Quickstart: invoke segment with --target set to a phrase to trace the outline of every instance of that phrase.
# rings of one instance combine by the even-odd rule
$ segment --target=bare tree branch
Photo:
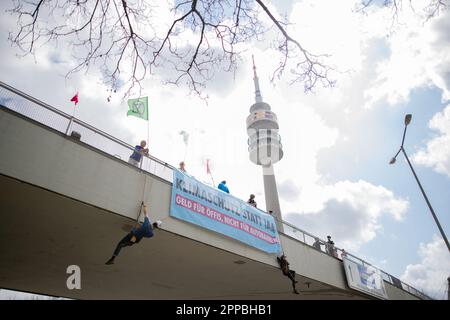
[[[68,50],[76,62],[67,73],[67,77],[81,71],[89,72],[91,67],[96,67],[101,72],[103,80],[114,92],[118,89],[124,87],[128,96],[136,86],[141,92],[143,80],[153,76],[160,78],[164,83],[187,86],[193,93],[204,99],[208,98],[204,91],[207,82],[212,80],[218,70],[229,72],[235,70],[245,44],[256,43],[266,35],[274,36],[274,45],[279,54],[279,62],[272,75],[272,81],[281,78],[289,64],[291,83],[302,83],[305,91],[311,90],[318,85],[328,87],[335,84],[329,73],[334,70],[327,62],[328,55],[315,55],[289,33],[289,24],[286,18],[278,20],[263,0],[180,0],[166,9],[174,16],[172,21],[159,21],[157,10],[162,10],[161,2],[155,3],[148,0],[13,0],[14,7],[8,11],[17,18],[17,31],[9,36],[9,40],[25,54],[34,54],[38,47],[50,42],[68,44]],[[445,0],[429,0],[428,19],[438,14],[447,5]],[[392,8],[394,20],[402,8],[403,0],[384,0],[381,5]],[[370,6],[381,4],[372,0],[362,0],[358,11],[363,12]],[[270,19],[272,25],[263,24],[260,18],[261,12]]]

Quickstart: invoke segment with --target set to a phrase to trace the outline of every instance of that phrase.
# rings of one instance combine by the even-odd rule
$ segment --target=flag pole
[[[149,123],[149,115],[148,100],[148,95],[146,98],[147,120],[147,148],[149,145],[149,126],[150,128]]]
[[[73,121],[74,115],[74,113],[73,113],[69,120],[69,123],[67,127],[66,132],[65,134],[68,135]]]
[[[146,106],[147,120],[146,118],[147,124],[147,139],[146,141],[147,145],[147,149],[149,146],[149,128],[148,109],[148,98],[146,96]],[[139,212],[138,221],[142,210],[142,207],[144,204],[145,193],[146,189],[148,176],[144,175],[144,180],[145,178],[144,184],[142,196],[141,211]],[[141,162],[141,171],[142,169],[142,165],[145,155],[143,155]],[[150,172],[150,160],[149,163],[149,167],[147,171]],[[145,154],[147,155],[148,158],[149,156],[149,154]]]
[[[149,145],[149,121],[147,118],[147,148]]]
[[[68,135],[72,125],[74,117],[75,117],[76,105],[78,102],[78,101],[77,99],[75,104],[74,102],[73,112],[72,110],[72,116],[70,118],[69,123],[66,130],[66,135]],[[73,97],[77,97],[78,95],[78,91],[75,96]],[[72,98],[71,101],[73,101],[72,99],[74,98]]]
[[[212,174],[209,163],[209,159],[207,159],[207,174],[209,173],[210,176],[212,180],[214,187],[215,185],[215,184]]]
[[[74,103],[73,111],[72,114],[72,118],[76,117],[75,116],[76,108],[76,103]]]
[[[72,123],[74,118],[75,119],[76,108],[76,104],[74,104],[74,106],[72,116]]]
[[[182,136],[185,147],[184,157],[183,158],[183,163],[186,159],[188,149],[189,137],[189,133],[184,130],[183,130],[178,133]]]
[[[74,105],[72,114],[72,118],[75,118],[76,106],[78,102],[78,96],[79,92],[77,91],[75,96],[73,96],[77,98],[76,99],[74,102]]]
[[[210,174],[213,184],[214,187],[215,185],[215,184],[211,171]]]

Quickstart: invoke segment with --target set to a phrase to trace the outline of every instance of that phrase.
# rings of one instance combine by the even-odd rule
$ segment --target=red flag
[[[78,91],[71,99],[70,101],[75,103],[76,106],[78,102]]]
[[[209,165],[209,160],[208,158],[206,164],[207,174],[211,174],[210,168]]]

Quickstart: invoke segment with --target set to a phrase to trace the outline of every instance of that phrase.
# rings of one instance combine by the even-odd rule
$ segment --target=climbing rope
[[[146,174],[144,172],[144,180],[145,178],[144,184],[143,191],[142,189],[141,203],[138,214],[136,221],[137,224],[139,221],[140,216],[142,212],[142,210],[144,203],[145,193],[146,195],[147,182],[148,178]],[[153,182],[151,182],[148,192],[149,193],[151,193],[152,188],[153,184]]]

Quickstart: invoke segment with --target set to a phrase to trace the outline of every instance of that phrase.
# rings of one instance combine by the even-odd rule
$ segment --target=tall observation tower
[[[281,213],[277,189],[275,176],[273,168],[273,164],[279,161],[283,157],[283,153],[280,135],[278,133],[279,126],[276,114],[272,112],[269,104],[263,102],[259,86],[259,82],[256,71],[255,63],[252,56],[253,62],[255,93],[255,102],[250,109],[250,114],[247,118],[248,147],[250,160],[256,164],[262,166],[264,184],[266,208],[267,212],[271,211],[276,218],[281,222]],[[277,222],[277,227],[279,231],[283,231],[282,223]]]

